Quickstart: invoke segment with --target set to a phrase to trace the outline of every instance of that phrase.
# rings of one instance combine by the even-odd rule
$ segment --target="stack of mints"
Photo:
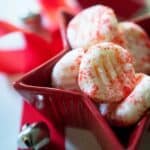
[[[101,5],[97,5],[88,8],[82,11],[73,18],[69,23],[67,29],[67,37],[72,49],[65,54],[56,64],[53,69],[51,77],[52,87],[68,90],[78,91],[83,93],[90,97],[94,101],[98,103],[100,112],[111,124],[118,126],[128,126],[137,123],[141,118],[150,108],[150,76],[147,74],[150,74],[150,39],[144,30],[138,25],[132,22],[118,22],[115,13],[111,8]]]

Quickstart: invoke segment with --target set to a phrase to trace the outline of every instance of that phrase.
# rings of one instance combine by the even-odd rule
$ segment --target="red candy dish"
[[[53,67],[56,62],[66,53],[69,48],[66,38],[64,29],[72,16],[64,12],[63,14],[65,19],[62,25],[62,31],[65,49],[59,54],[43,64],[35,69],[28,73],[14,84],[14,86],[19,93],[27,99],[26,101],[32,105],[36,109],[49,120],[58,128],[61,127],[65,127],[69,126],[82,128],[90,130],[94,134],[102,148],[106,150],[114,149],[121,150],[127,149],[134,150],[140,147],[142,150],[142,142],[142,138],[147,138],[149,127],[150,120],[148,114],[143,117],[139,123],[128,128],[111,127],[108,123],[100,114],[95,104],[85,95],[81,93],[68,91],[54,88],[51,87],[50,75]],[[143,27],[150,36],[150,29],[147,28],[150,22],[150,17],[144,17],[139,19],[135,19],[137,23]]]

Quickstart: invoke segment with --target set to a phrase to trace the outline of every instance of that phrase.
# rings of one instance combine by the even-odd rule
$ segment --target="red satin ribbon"
[[[60,33],[58,29],[52,32],[49,36],[53,36],[52,37],[50,42],[48,42],[39,36],[34,33],[30,32],[23,31],[23,30],[11,25],[4,22],[1,22],[0,25],[0,36],[2,37],[16,31],[21,32],[25,41],[25,47],[18,49],[12,51],[11,49],[5,50],[1,47],[0,48],[0,70],[1,72],[5,72],[10,74],[15,73],[24,73],[34,68],[55,55],[63,49],[62,47],[62,43]]]

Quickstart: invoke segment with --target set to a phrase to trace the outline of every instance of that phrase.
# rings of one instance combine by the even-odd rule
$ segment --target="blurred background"
[[[14,1],[6,0],[0,0],[0,123],[0,149],[5,150],[17,150],[17,137],[21,124],[22,120],[23,110],[24,104],[21,96],[16,93],[12,86],[12,81],[14,81],[24,74],[60,52],[63,48],[63,44],[59,28],[59,24],[58,13],[60,8],[64,8],[71,12],[75,14],[84,8],[91,5],[91,4],[100,3],[108,4],[114,8],[120,19],[128,19],[149,13],[150,9],[150,0],[129,0],[131,8],[126,8],[121,4],[124,0],[117,1],[115,0],[55,0],[12,0]],[[68,145],[68,149],[70,149],[70,145]],[[119,5],[115,3],[120,3]]]

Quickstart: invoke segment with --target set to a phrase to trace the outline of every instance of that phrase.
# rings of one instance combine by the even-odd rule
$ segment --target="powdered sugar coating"
[[[106,116],[108,120],[109,120],[114,124],[118,126],[128,126],[133,124],[137,122],[145,113],[150,107],[150,76],[142,74],[139,74],[139,79],[137,82],[137,84],[134,89],[127,98],[126,98],[119,104],[112,104],[114,105],[108,104],[104,104],[100,106],[100,110],[102,113],[102,115]],[[105,110],[105,111],[102,110],[106,109]]]
[[[141,72],[150,74],[150,40],[148,36],[144,30],[138,25],[134,23],[130,22],[120,22],[118,26],[121,33],[123,34],[126,41],[125,49],[126,47],[132,54],[135,58],[135,69],[137,72]]]
[[[80,65],[78,82],[81,90],[86,94],[92,98],[94,100],[98,102],[117,102],[122,100],[131,92],[135,85],[135,74],[132,62],[132,57],[128,51],[117,45],[112,43],[106,42],[105,42],[93,46],[89,48],[87,52],[83,57]]]
[[[51,77],[52,79],[52,86],[57,88],[73,90],[80,90],[77,82],[79,67],[81,60],[81,59],[86,51],[82,48],[78,48],[70,51],[63,56],[56,64],[53,69]]]
[[[70,22],[67,29],[67,36],[70,44],[73,48],[82,47],[86,48],[97,43],[105,41],[112,41],[118,43],[123,42],[122,36],[118,34],[118,30],[117,26],[118,24],[117,19],[112,9],[108,7],[101,5],[96,5],[85,9],[74,17]]]

